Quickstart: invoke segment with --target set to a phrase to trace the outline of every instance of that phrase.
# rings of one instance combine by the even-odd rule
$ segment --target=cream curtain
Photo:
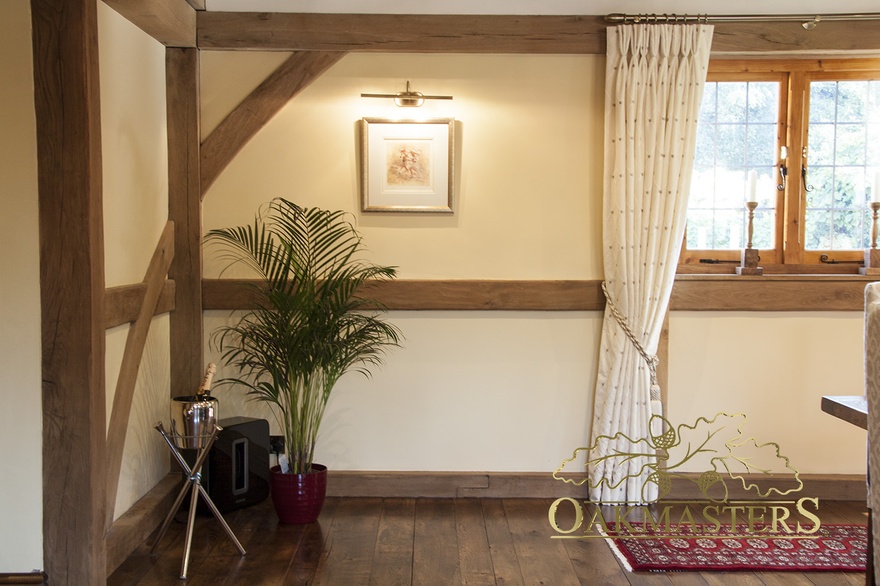
[[[644,443],[634,444],[625,438],[606,439],[622,433],[632,440],[650,437],[649,423],[652,413],[661,411],[659,388],[651,376],[655,366],[649,359],[654,357],[667,308],[684,231],[698,115],[708,63],[713,27],[709,25],[625,25],[608,28],[605,101],[605,137],[603,251],[607,303],[603,327],[595,395],[592,436],[600,444],[590,455],[591,462],[617,451],[647,453],[651,448]],[[640,502],[656,498],[656,483],[645,483],[650,470],[644,468],[646,457],[608,459],[589,466],[592,500]]]

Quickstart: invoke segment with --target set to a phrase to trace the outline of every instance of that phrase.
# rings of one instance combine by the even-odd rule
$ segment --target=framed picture
[[[361,166],[362,212],[418,212],[453,213],[454,169],[454,119],[436,119],[424,121],[397,121],[365,117],[361,122]]]

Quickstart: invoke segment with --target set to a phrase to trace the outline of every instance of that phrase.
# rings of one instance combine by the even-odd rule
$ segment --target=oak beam
[[[600,16],[439,15],[252,13],[236,12],[199,12],[198,17],[198,44],[201,49],[249,49],[272,50],[475,53],[605,53],[605,24]]]
[[[496,281],[446,280],[440,281],[396,280],[369,284],[365,294],[380,301],[390,310],[498,310],[537,311],[600,311],[605,307],[600,281]],[[249,309],[258,307],[260,298],[258,281],[222,279],[205,279],[203,283],[203,309]]]
[[[792,276],[765,276],[759,277],[728,276],[696,277],[677,277],[670,302],[670,310],[707,311],[864,311],[864,287],[873,280],[869,277],[847,276],[820,276],[814,277]]]
[[[114,517],[116,498],[122,465],[123,453],[137,377],[151,323],[161,293],[164,288],[165,278],[174,254],[174,224],[169,221],[162,232],[147,269],[144,280],[146,292],[137,318],[128,331],[114,396],[107,434],[107,530]]]
[[[198,12],[198,46],[203,49],[233,49],[374,52],[581,54],[605,54],[607,22],[599,15],[550,16],[542,15],[427,15]],[[771,54],[776,52],[819,53],[836,51],[875,52],[880,49],[880,21],[824,21],[812,30],[806,30],[797,22],[766,22],[716,23],[711,50],[713,54]]]
[[[169,220],[174,221],[174,259],[169,270],[169,277],[176,282],[175,310],[170,315],[171,396],[192,394],[201,380],[203,356],[203,329],[201,280],[202,266],[201,225],[201,208],[199,180],[199,82],[198,50],[194,49],[170,48],[166,50],[166,91],[168,142]]]
[[[143,304],[147,288],[145,283],[134,284],[107,288],[104,294],[105,301],[104,320],[105,329],[109,329],[135,321]],[[175,310],[175,281],[166,279],[160,294],[154,315],[158,315]]]
[[[201,146],[201,189],[202,197],[223,170],[250,139],[283,107],[295,96],[309,85],[345,54],[340,52],[299,52],[293,54],[283,63],[228,115],[221,123],[205,140]]]
[[[53,584],[98,584],[106,581],[104,539],[106,513],[105,396],[104,264],[101,137],[97,5],[93,0],[31,0],[39,202],[43,434],[42,458],[43,478],[43,557],[46,571]]]
[[[371,284],[367,294],[383,303],[389,310],[451,310],[566,311],[603,311],[605,302],[599,280],[572,280],[562,281],[396,280]],[[874,279],[860,276],[778,276],[744,277],[680,275],[676,279],[670,302],[670,311],[862,311],[864,287]],[[246,310],[258,307],[261,300],[258,281],[227,279],[204,279],[203,284],[203,307],[207,310]]]
[[[186,0],[151,0],[147,2],[143,0],[104,0],[105,3],[133,24],[160,43],[170,47],[196,47],[196,12]]]
[[[800,22],[739,22],[715,24],[711,52],[715,54],[741,54],[754,53],[771,54],[777,52],[816,54],[843,51],[862,53],[871,53],[880,50],[880,21],[860,20],[849,20],[845,21],[821,21],[813,30],[805,30]]]

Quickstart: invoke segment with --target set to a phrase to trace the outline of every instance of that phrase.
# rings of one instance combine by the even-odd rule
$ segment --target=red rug
[[[864,572],[866,568],[867,542],[867,528],[860,525],[822,525],[815,539],[803,538],[788,539],[743,537],[747,526],[738,524],[736,535],[731,535],[731,525],[723,525],[718,533],[720,537],[665,537],[661,534],[645,538],[641,523],[630,523],[643,536],[638,538],[614,538],[607,541],[629,571],[811,571]],[[613,523],[608,523],[611,538],[617,535]]]

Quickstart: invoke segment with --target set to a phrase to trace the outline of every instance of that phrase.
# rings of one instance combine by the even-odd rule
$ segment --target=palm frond
[[[227,363],[237,371],[238,377],[220,382],[242,385],[251,398],[275,404],[285,437],[288,456],[295,472],[308,471],[311,467],[314,445],[329,395],[337,379],[350,370],[370,376],[371,368],[382,364],[387,349],[399,345],[402,337],[399,328],[380,319],[385,309],[378,301],[362,296],[363,287],[369,282],[393,279],[397,275],[395,267],[374,265],[358,258],[363,249],[361,236],[349,221],[345,212],[301,207],[285,199],[275,199],[257,216],[252,225],[212,230],[206,236],[206,242],[220,247],[220,257],[231,265],[243,264],[259,275],[265,300],[261,307],[247,312],[232,324],[218,329],[212,339]]]

